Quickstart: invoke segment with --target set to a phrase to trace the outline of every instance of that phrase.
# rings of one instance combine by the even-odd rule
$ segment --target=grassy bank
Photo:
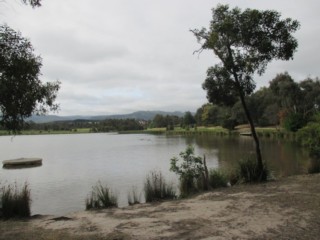
[[[177,127],[173,130],[168,130],[165,128],[150,128],[143,130],[121,131],[120,130],[119,134],[154,134],[177,135],[182,135],[186,136],[193,135],[205,135],[228,136],[238,136],[242,133],[250,133],[250,129],[246,124],[241,126],[237,126],[234,131],[230,131],[219,126],[208,127],[202,126],[187,129],[183,128]],[[277,127],[257,127],[256,130],[259,137],[274,138],[280,138],[294,140],[296,139],[296,134],[292,132],[285,131],[284,129]],[[46,130],[48,131],[40,130],[26,130],[20,131],[22,132],[16,135],[39,135],[62,134],[78,134],[91,133],[91,128],[77,128],[70,130]],[[0,136],[14,135],[4,130],[0,130]]]
[[[77,134],[90,133],[91,128],[76,128],[78,129],[66,130],[46,130],[48,131],[40,130],[24,130],[17,134],[16,135],[41,135],[60,134]],[[0,136],[4,136],[15,135],[11,133],[5,130],[0,130]]]
[[[165,128],[152,128],[143,130],[135,131],[128,131],[118,132],[121,134],[154,134],[177,135],[182,135],[186,136],[193,135],[205,135],[228,136],[238,136],[242,133],[250,134],[250,129],[248,125],[236,126],[235,130],[230,131],[226,129],[219,126],[209,127],[200,126],[195,128],[190,128],[188,129],[177,127],[173,130],[168,130]],[[283,139],[296,140],[296,134],[292,132],[287,131],[282,128],[276,127],[257,127],[256,130],[259,137],[268,138],[279,138]]]

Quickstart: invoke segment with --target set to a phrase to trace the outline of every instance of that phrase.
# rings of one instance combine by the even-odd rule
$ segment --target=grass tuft
[[[176,193],[174,188],[172,184],[167,184],[164,178],[160,172],[153,171],[147,176],[144,184],[144,188],[145,198],[146,202],[151,202],[163,200],[174,199],[176,198]]]
[[[258,165],[256,159],[253,157],[248,157],[244,159],[243,159],[238,162],[238,167],[237,171],[238,177],[236,178],[245,183],[248,183],[265,181],[268,179],[269,173],[265,165],[265,163],[262,172],[262,174],[259,170]]]
[[[223,187],[227,187],[228,185],[229,180],[227,174],[220,169],[210,169],[209,174],[209,186],[213,189]]]
[[[98,182],[98,184],[92,188],[91,194],[87,197],[86,202],[86,210],[95,209],[106,208],[117,207],[117,196],[113,194],[107,186],[102,186],[101,182]]]
[[[12,218],[21,218],[30,217],[31,211],[30,212],[31,199],[29,186],[26,182],[20,190],[18,186],[16,185],[18,184],[5,186],[1,188],[1,200],[0,204],[2,209],[2,213],[3,217],[7,219]]]

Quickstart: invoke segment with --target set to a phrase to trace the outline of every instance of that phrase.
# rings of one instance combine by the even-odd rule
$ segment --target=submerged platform
[[[24,167],[27,167],[38,166],[42,165],[42,158],[19,158],[17,159],[5,160],[1,163],[3,163],[3,167],[6,168]]]

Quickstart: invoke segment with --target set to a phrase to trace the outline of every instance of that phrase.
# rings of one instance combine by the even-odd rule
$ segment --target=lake
[[[208,168],[229,167],[234,166],[238,159],[254,153],[254,147],[251,137],[245,137],[191,136],[174,136],[139,134],[106,134],[39,135],[10,137],[6,136],[0,137],[1,154],[0,160],[13,159],[23,157],[43,157],[43,165],[39,167],[19,169],[0,169],[0,185],[16,183],[21,186],[25,181],[29,184],[31,190],[32,204],[32,214],[51,214],[60,215],[85,209],[85,200],[94,185],[100,180],[102,184],[106,184],[119,196],[119,207],[127,205],[127,193],[134,187],[142,191],[144,181],[147,174],[154,170],[161,171],[167,181],[177,184],[178,177],[170,171],[170,159],[186,149],[187,145],[194,145],[196,155],[206,155]],[[276,176],[286,176],[305,172],[308,158],[307,152],[300,148],[294,143],[281,140],[261,139],[262,155]]]

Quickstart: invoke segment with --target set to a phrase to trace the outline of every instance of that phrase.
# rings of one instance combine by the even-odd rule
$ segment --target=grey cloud
[[[68,1],[56,0],[54,1],[44,1],[43,6],[35,10],[22,6],[13,11],[5,11],[4,20],[13,28],[21,31],[23,35],[29,37],[36,50],[43,57],[42,80],[49,81],[58,79],[63,83],[57,101],[61,103],[60,115],[77,114],[99,114],[126,113],[138,110],[187,110],[194,111],[206,102],[205,93],[200,86],[205,78],[207,68],[217,63],[217,59],[210,50],[194,56],[192,52],[200,47],[189,29],[208,27],[211,17],[211,8],[217,5],[218,1],[206,0],[199,2],[192,0],[159,1],[142,0],[130,1],[132,0],[115,1],[95,0],[94,3],[86,0],[72,0]],[[278,1],[222,0],[218,2],[233,7],[238,6],[243,9],[247,8],[272,9],[278,10],[285,17],[291,17],[301,22],[301,29],[296,33],[299,43],[299,48],[293,60],[288,62],[274,61],[269,64],[264,75],[255,77],[258,87],[264,86],[279,73],[287,71],[298,81],[309,75],[320,76],[319,59],[319,48],[320,33],[318,9],[320,4],[317,0],[311,0],[307,2],[286,0]]]

